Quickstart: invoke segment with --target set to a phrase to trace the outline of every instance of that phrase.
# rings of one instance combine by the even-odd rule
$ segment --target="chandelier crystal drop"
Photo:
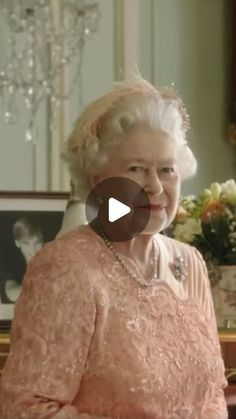
[[[81,70],[85,40],[98,30],[99,11],[97,4],[89,0],[0,0],[0,11],[4,18],[7,34],[7,58],[4,63],[0,63],[0,91],[1,113],[7,123],[15,123],[19,116],[20,110],[16,111],[19,100],[19,93],[23,97],[24,105],[28,112],[29,118],[25,136],[26,141],[35,142],[37,135],[36,117],[41,103],[46,100],[51,102],[50,129],[54,127],[60,103],[70,97],[76,83],[81,87]],[[67,69],[69,73],[69,82],[66,91],[62,87],[63,73]]]

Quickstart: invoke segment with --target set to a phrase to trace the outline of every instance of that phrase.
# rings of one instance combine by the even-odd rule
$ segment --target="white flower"
[[[196,207],[196,203],[193,201],[196,199],[195,195],[189,195],[185,197],[184,197],[181,203],[183,207],[186,211],[190,211],[190,212]]]
[[[219,197],[221,193],[221,185],[219,183],[215,182],[211,184],[210,189],[212,194],[212,198],[217,200]]]
[[[178,224],[176,225],[173,233],[174,233],[174,237],[178,240],[189,243],[193,242],[195,235],[200,235],[202,232],[200,220],[196,220],[192,218],[188,218],[184,224]]]
[[[211,189],[207,188],[203,190],[203,195],[204,199],[207,199],[208,200],[212,198],[212,193]]]
[[[221,184],[222,194],[222,198],[227,201],[234,205],[236,205],[236,184],[234,180],[232,179],[229,180]]]

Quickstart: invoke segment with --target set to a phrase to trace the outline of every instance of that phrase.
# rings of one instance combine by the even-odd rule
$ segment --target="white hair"
[[[189,127],[188,116],[181,99],[170,89],[156,89],[145,80],[140,79],[133,83],[119,83],[114,90],[96,100],[87,106],[76,122],[75,126],[65,146],[65,150],[62,157],[67,161],[75,190],[74,193],[79,196],[81,200],[85,200],[91,188],[89,181],[89,175],[93,173],[99,173],[105,166],[108,161],[108,150],[125,140],[128,133],[134,129],[141,126],[146,129],[161,130],[168,134],[176,144],[178,151],[178,164],[182,180],[191,176],[196,172],[197,165],[196,160],[186,141],[186,132]]]

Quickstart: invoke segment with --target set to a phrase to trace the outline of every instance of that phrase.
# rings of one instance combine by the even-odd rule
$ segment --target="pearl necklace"
[[[104,232],[103,230],[99,229],[99,232],[104,241],[106,245],[113,254],[116,259],[132,280],[134,280],[140,285],[147,287],[154,285],[155,282],[158,281],[157,260],[158,259],[157,254],[157,246],[154,240],[153,239],[152,246],[152,255],[150,263],[153,268],[153,275],[150,280],[146,280],[141,276],[136,274],[133,269],[132,270],[129,263],[127,263],[126,259],[119,254]]]

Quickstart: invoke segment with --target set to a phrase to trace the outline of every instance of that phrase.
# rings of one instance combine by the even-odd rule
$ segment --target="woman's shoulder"
[[[158,238],[159,242],[163,244],[170,258],[182,257],[187,264],[190,271],[197,270],[206,273],[206,265],[204,260],[200,252],[193,246],[161,234]]]
[[[91,255],[92,250],[91,247],[92,237],[79,229],[69,232],[44,245],[31,260],[27,267],[26,273],[24,277],[23,284],[24,296],[30,290],[35,289],[38,294],[40,289],[43,293],[57,293],[58,291],[66,295],[73,289],[75,293],[86,293],[86,295],[91,292],[93,288],[91,271],[95,268],[95,262]],[[87,250],[90,249],[90,257]]]
[[[88,225],[83,225],[75,229],[60,235],[56,237],[56,238],[53,242],[58,246],[66,246],[71,247],[80,246],[79,249],[86,247],[86,245],[91,246],[91,244],[93,245],[97,245],[98,240],[99,240],[97,236]]]
[[[165,246],[170,253],[178,253],[183,254],[186,256],[195,258],[196,256],[199,257],[198,254],[199,253],[196,248],[186,243],[182,242],[170,237],[163,234],[159,234],[157,238],[157,240],[161,241]]]
[[[158,241],[165,245],[163,247],[166,251],[167,257],[169,262],[175,260],[175,258],[182,257],[184,264],[183,268],[182,268],[185,273],[185,279],[183,283],[183,289],[187,292],[188,296],[201,303],[203,307],[204,312],[210,314],[210,307],[208,295],[209,295],[209,288],[210,284],[209,282],[207,270],[205,262],[202,256],[196,248],[190,245],[176,240],[160,234]]]
[[[66,269],[68,265],[77,264],[85,264],[88,260],[91,264],[91,251],[95,256],[95,249],[99,247],[98,239],[96,237],[90,230],[89,227],[85,228],[86,227],[82,226],[74,230],[59,236],[52,241],[45,243],[44,245],[33,258],[30,264],[32,266],[43,266],[44,268],[53,264],[55,266],[59,265],[60,267]]]

